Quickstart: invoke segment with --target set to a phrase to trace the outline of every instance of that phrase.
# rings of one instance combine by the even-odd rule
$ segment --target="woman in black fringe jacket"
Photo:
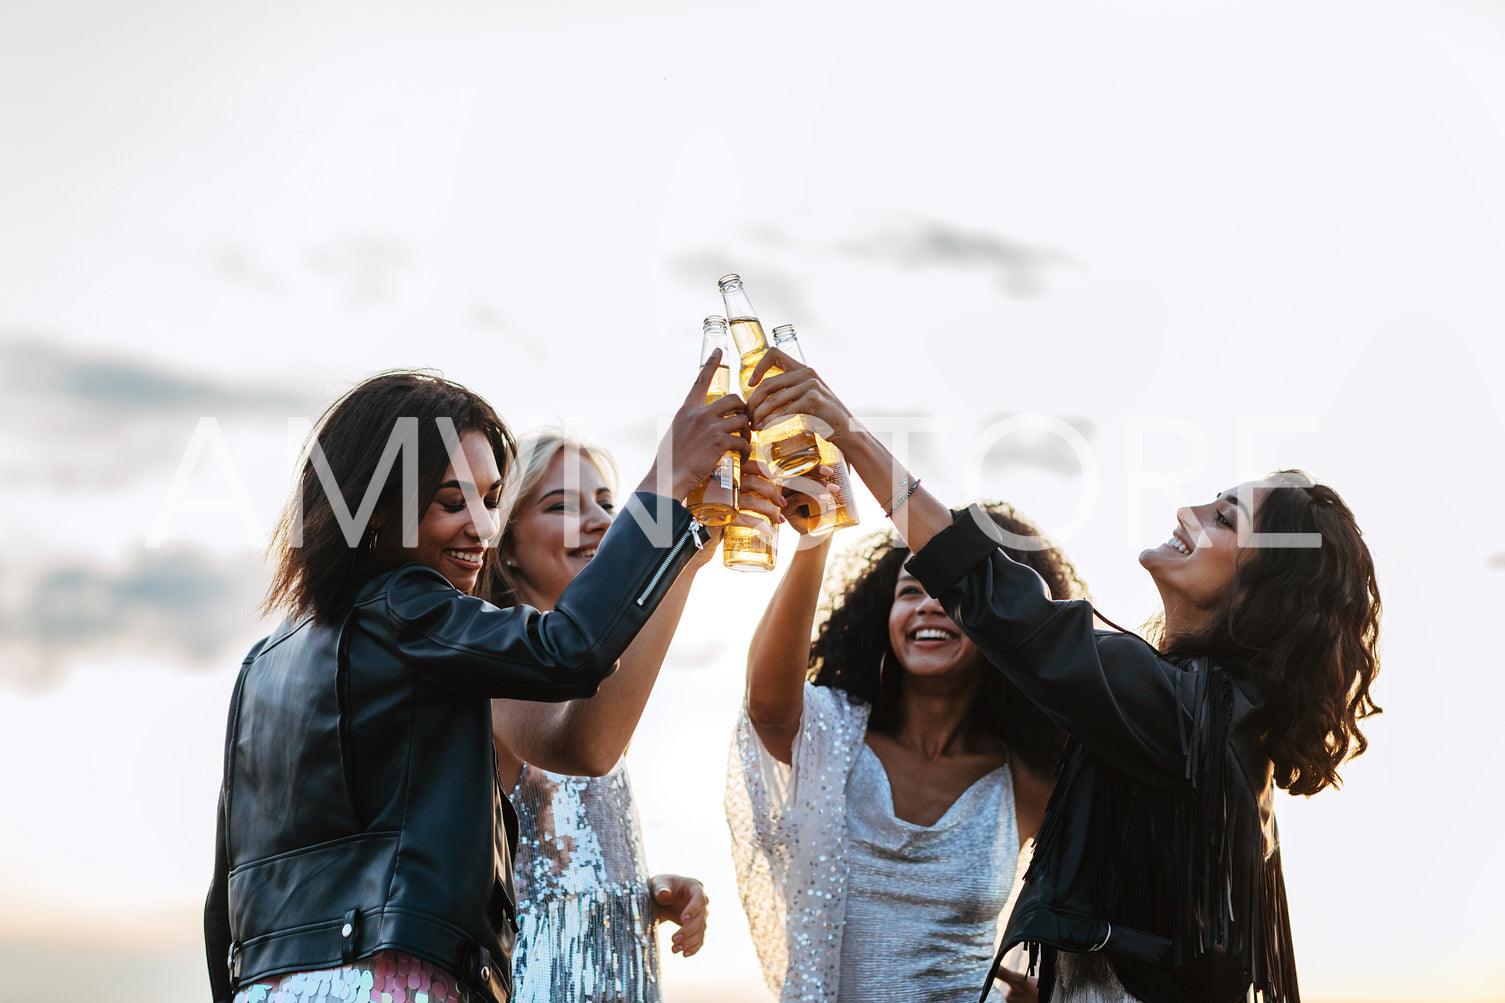
[[[761,364],[786,370],[758,383],[748,402],[755,429],[786,413],[806,413],[830,425],[829,437],[872,490],[916,554],[907,567],[1004,675],[1052,717],[1072,739],[1037,841],[1034,858],[999,952],[1026,943],[1043,1000],[1074,1003],[1206,1001],[1232,1003],[1257,990],[1267,1003],[1299,1000],[1272,798],[1275,787],[1306,796],[1339,784],[1338,766],[1367,747],[1357,722],[1380,710],[1368,693],[1378,665],[1379,598],[1372,560],[1351,512],[1334,491],[1293,470],[1226,490],[1206,504],[1178,509],[1170,540],[1139,555],[1165,603],[1153,645],[1130,633],[1097,630],[1087,601],[1052,602],[1035,572],[1005,556],[993,522],[972,509],[952,514],[901,467],[812,371],[772,351]]]

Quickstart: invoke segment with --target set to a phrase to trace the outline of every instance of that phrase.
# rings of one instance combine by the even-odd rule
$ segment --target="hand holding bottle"
[[[739,503],[740,514],[733,524],[744,526],[752,526],[759,516],[775,524],[784,522],[783,513],[789,504],[786,492],[775,482],[756,469],[755,465],[750,464],[742,469],[742,494]]]
[[[819,420],[830,430],[817,429],[818,433],[834,445],[845,449],[844,441],[856,423],[851,411],[829,388],[814,370],[778,349],[770,349],[760,360],[749,376],[748,385],[753,388],[748,397],[747,408],[754,429],[765,427],[793,414],[803,414]],[[764,379],[764,374],[774,367],[783,371]]]
[[[707,392],[720,364],[721,353],[717,350],[706,361],[660,443],[653,464],[637,489],[682,499],[703,482],[727,451],[736,451],[746,456],[750,439],[748,418],[742,399],[733,393],[706,403]]]

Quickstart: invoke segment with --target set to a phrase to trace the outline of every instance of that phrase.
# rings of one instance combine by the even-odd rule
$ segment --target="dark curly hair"
[[[848,555],[838,565],[822,605],[828,612],[809,651],[809,675],[812,683],[841,690],[856,701],[872,706],[868,727],[883,733],[899,726],[901,672],[879,672],[884,656],[896,660],[889,641],[888,621],[898,577],[911,552],[892,535],[885,534]],[[1066,737],[1053,723],[998,672],[986,672],[982,697],[974,711],[973,726],[1001,737],[1024,764],[1039,773],[1049,774],[1057,764]],[[1009,556],[1041,574],[1055,599],[1085,598],[1088,590],[1060,548],[1022,550],[1004,547]],[[1005,502],[983,505],[998,527],[1017,536],[1044,536]]]
[[[1173,658],[1205,656],[1235,676],[1253,681],[1263,697],[1259,721],[1278,787],[1306,796],[1340,784],[1339,765],[1368,748],[1357,721],[1382,712],[1368,692],[1379,669],[1378,644],[1381,605],[1373,561],[1350,509],[1332,488],[1317,483],[1302,471],[1288,470],[1270,476],[1272,486],[1257,508],[1253,524],[1255,533],[1320,534],[1321,547],[1265,546],[1250,548],[1239,559],[1223,611],[1199,634],[1176,638],[1164,653]]]

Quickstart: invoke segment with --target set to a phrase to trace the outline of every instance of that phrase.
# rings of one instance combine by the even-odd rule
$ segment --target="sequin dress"
[[[619,761],[610,773],[600,778],[566,777],[525,764],[511,799],[519,817],[519,841],[514,865],[520,927],[513,952],[514,1003],[660,1003],[660,963],[654,910],[637,809],[624,761]]]
[[[792,749],[793,767],[778,763],[760,742],[743,707],[734,738],[725,800],[739,890],[769,990],[786,1003],[858,1003],[870,1000],[975,1000],[996,944],[997,924],[1014,883],[1019,850],[1011,776],[1007,768],[993,771],[969,788],[933,827],[914,826],[894,817],[886,773],[864,741],[869,708],[850,701],[842,691],[805,684],[801,729]]]

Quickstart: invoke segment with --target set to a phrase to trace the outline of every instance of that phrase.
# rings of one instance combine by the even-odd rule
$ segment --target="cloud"
[[[905,270],[936,268],[956,270],[976,269],[992,276],[1003,293],[1014,298],[1028,298],[1043,294],[1048,270],[1075,265],[1074,259],[1064,253],[994,233],[934,219],[899,217],[875,227],[853,226],[850,218],[834,223],[815,214],[797,231],[765,221],[747,226],[746,239],[784,254],[795,251],[878,262]],[[699,289],[721,275],[735,270],[749,280],[750,292],[765,322],[782,323],[782,317],[814,318],[797,277],[709,246],[679,255],[668,262],[674,276]]]
[[[12,587],[13,602],[0,611],[0,684],[38,689],[55,683],[79,660],[139,655],[188,668],[220,668],[234,655],[223,650],[228,638],[243,637],[256,621],[255,609],[263,579],[257,558],[221,559],[196,550],[140,551],[130,563],[112,572],[78,562],[37,570]]]
[[[1043,273],[1048,269],[1072,264],[1072,259],[1061,253],[1008,238],[983,230],[971,229],[936,220],[915,219],[898,221],[863,235],[839,241],[834,248],[847,256],[883,261],[905,269],[929,267],[958,268],[979,268],[993,273],[1001,289],[1010,296],[1024,298],[1040,295],[1044,290]]]
[[[702,248],[675,256],[669,260],[669,268],[674,276],[693,288],[704,290],[713,297],[712,304],[719,301],[715,283],[721,276],[735,272],[742,274],[747,283],[748,294],[757,310],[767,332],[771,332],[774,326],[791,322],[792,318],[812,318],[816,313],[808,304],[804,295],[802,281],[793,274],[757,263],[755,271],[745,271],[750,263],[713,248]]]
[[[94,487],[127,481],[176,458],[182,449],[184,424],[201,416],[262,418],[283,422],[287,417],[317,415],[322,403],[313,395],[293,386],[249,383],[235,384],[173,370],[150,361],[124,356],[89,353],[34,336],[0,338],[0,421],[10,428],[25,428],[29,435],[9,437],[0,449],[0,482],[9,487],[29,481],[67,487],[86,467]]]
[[[15,336],[0,340],[0,390],[7,408],[45,406],[112,420],[144,416],[153,418],[253,412],[282,415],[306,413],[313,400],[308,396],[285,387],[248,385],[236,386],[193,375],[180,374],[153,363],[122,356],[113,357],[71,349],[38,337]]]

